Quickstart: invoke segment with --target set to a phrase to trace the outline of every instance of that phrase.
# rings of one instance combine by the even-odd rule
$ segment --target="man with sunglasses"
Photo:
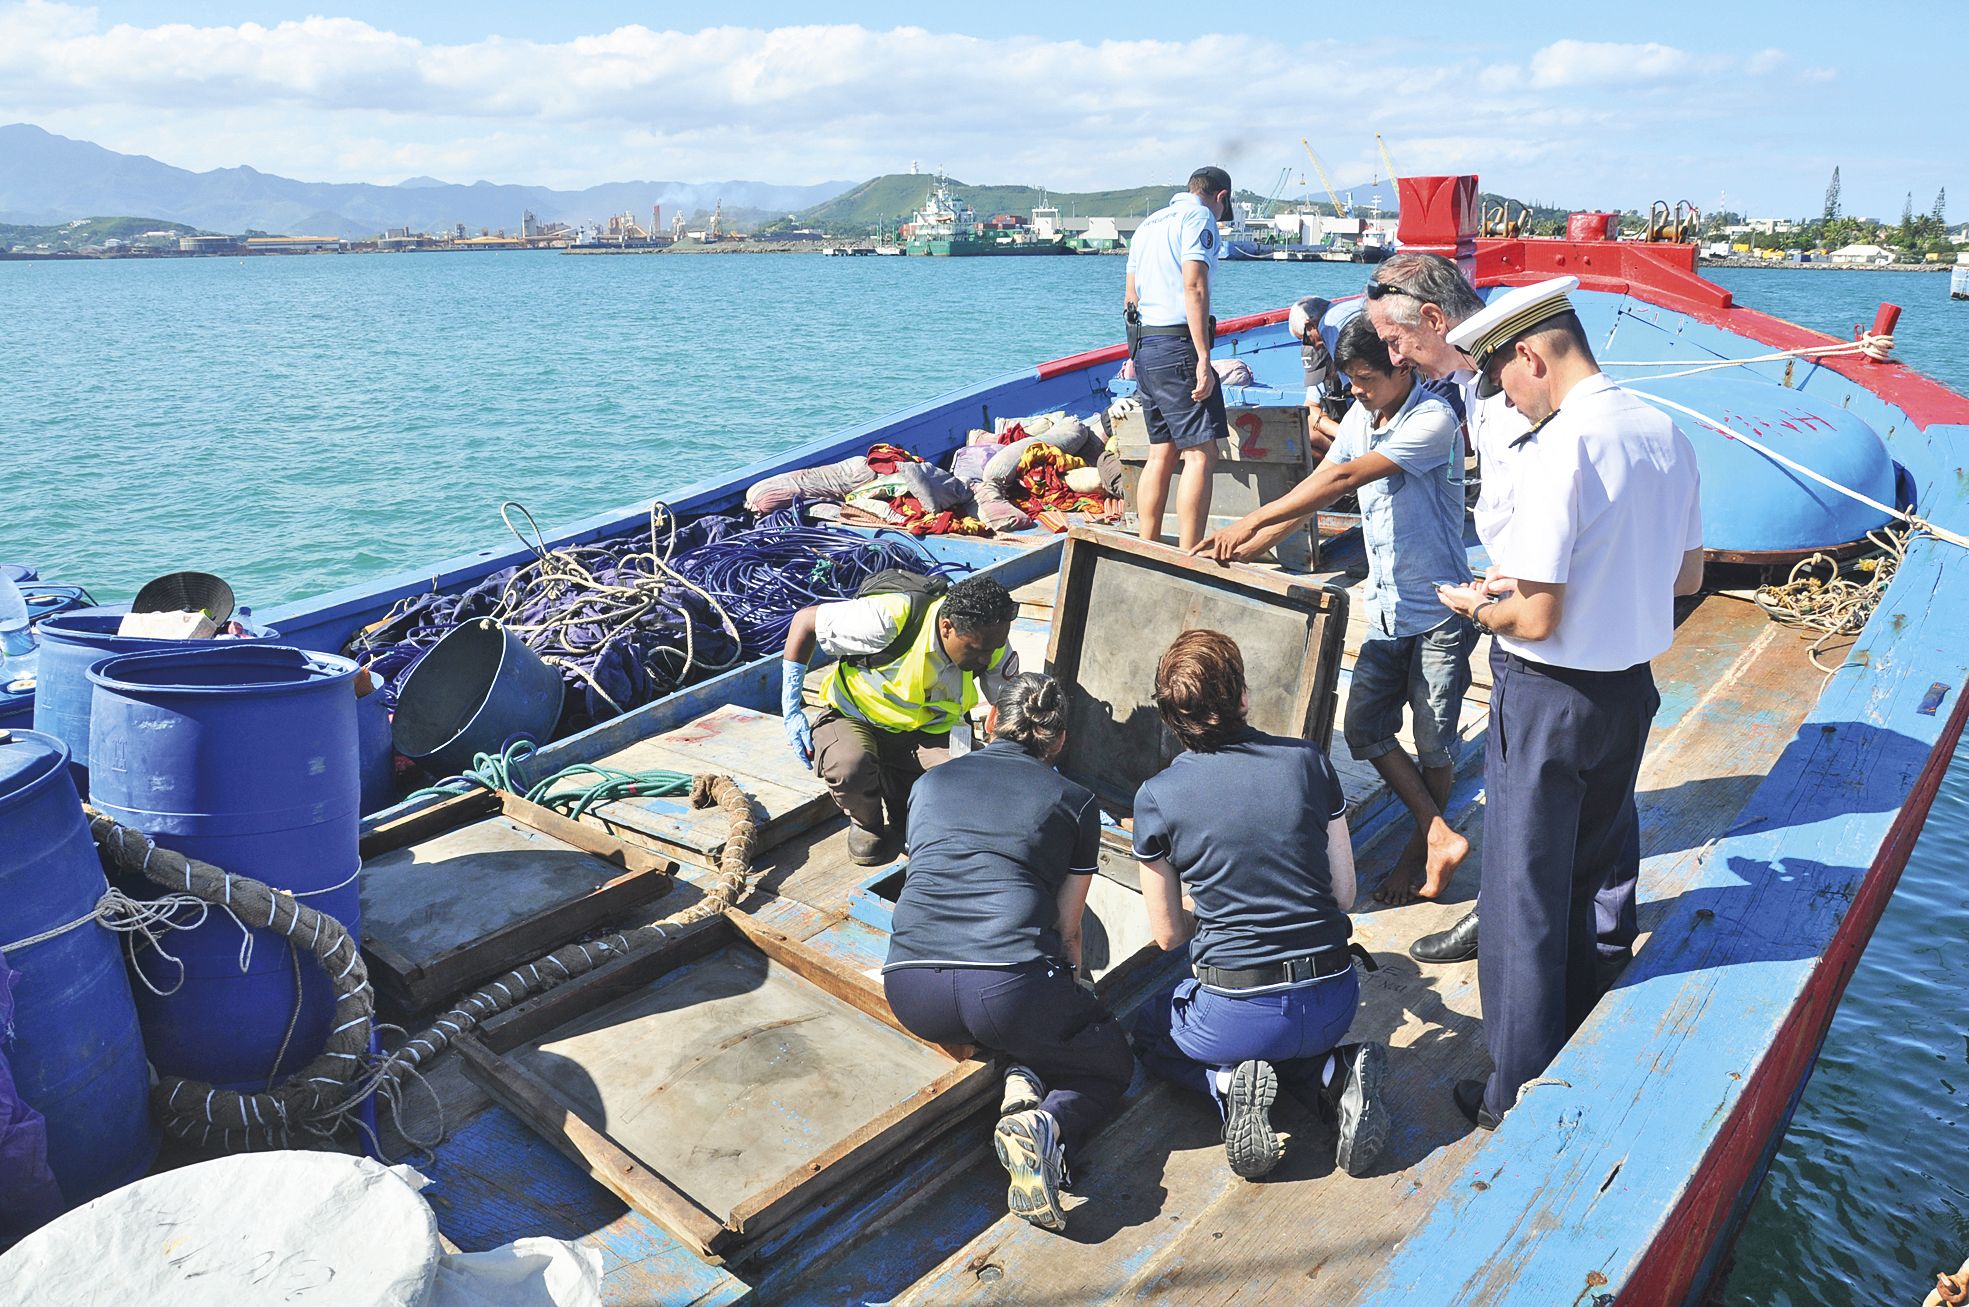
[[[1502,394],[1530,428],[1489,455],[1513,493],[1508,515],[1487,542],[1495,564],[1485,584],[1442,587],[1441,602],[1494,635],[1485,781],[1486,803],[1482,893],[1487,939],[1478,964],[1485,1035],[1495,1070],[1487,1082],[1459,1082],[1455,1101],[1474,1124],[1493,1128],[1528,1081],[1541,1076],[1605,988],[1603,963],[1622,960],[1633,937],[1640,840],[1634,790],[1651,721],[1659,703],[1649,663],[1672,642],[1675,599],[1699,591],[1704,570],[1697,462],[1689,440],[1665,415],[1621,390],[1602,374],[1568,296],[1578,279],[1563,277],[1502,292],[1447,334],[1447,343],[1473,358],[1479,400]],[[1621,919],[1611,924],[1601,915],[1613,899]],[[1612,924],[1627,942],[1609,946]]]
[[[1215,323],[1210,313],[1210,278],[1222,250],[1218,222],[1230,218],[1231,179],[1224,169],[1208,165],[1193,172],[1187,190],[1144,221],[1131,240],[1124,289],[1130,351],[1151,447],[1139,484],[1137,511],[1141,539],[1159,540],[1170,480],[1181,469],[1177,498],[1178,539],[1186,550],[1202,540],[1207,522],[1218,441],[1228,436],[1225,400],[1210,362]]]
[[[1487,546],[1509,516],[1509,496],[1501,469],[1493,479],[1494,451],[1525,433],[1528,425],[1501,394],[1481,399],[1477,394],[1477,376],[1467,356],[1448,341],[1450,331],[1484,309],[1484,302],[1453,261],[1436,254],[1403,251],[1380,263],[1367,286],[1363,311],[1375,327],[1395,364],[1409,363],[1457,408],[1463,419],[1468,448],[1476,451],[1482,473],[1474,518],[1479,538]],[[1408,949],[1412,957],[1424,963],[1447,964],[1467,961],[1479,955],[1479,913],[1474,908],[1445,930],[1417,938]]]

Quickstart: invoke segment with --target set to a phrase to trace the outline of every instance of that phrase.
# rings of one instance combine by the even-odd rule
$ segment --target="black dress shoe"
[[[1492,1114],[1483,1104],[1486,1084],[1481,1080],[1461,1080],[1453,1088],[1453,1097],[1457,1107],[1465,1118],[1480,1129],[1490,1131],[1496,1128],[1500,1118]]]
[[[1474,909],[1446,930],[1418,938],[1409,946],[1408,953],[1417,961],[1433,964],[1444,964],[1468,961],[1478,956],[1478,913]]]

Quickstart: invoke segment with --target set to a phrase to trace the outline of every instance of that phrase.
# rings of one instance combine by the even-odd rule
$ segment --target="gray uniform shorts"
[[[1413,734],[1420,766],[1428,769],[1451,764],[1463,699],[1471,683],[1470,656],[1479,636],[1476,627],[1465,618],[1454,616],[1429,632],[1407,637],[1370,637],[1362,643],[1353,671],[1345,716],[1344,733],[1352,758],[1365,761],[1396,751],[1405,704],[1413,710]]]

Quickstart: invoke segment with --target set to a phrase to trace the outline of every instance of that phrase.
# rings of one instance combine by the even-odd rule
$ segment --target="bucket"
[[[415,663],[398,692],[393,731],[396,750],[442,777],[457,774],[470,765],[476,753],[497,753],[516,737],[525,736],[541,744],[550,739],[560,714],[564,686],[559,674],[511,632],[488,618],[455,627]]]
[[[93,686],[91,799],[104,814],[154,837],[159,845],[289,892],[359,934],[358,782],[355,665],[346,659],[260,642],[230,641],[198,649],[121,655],[89,669]],[[214,1082],[227,1088],[262,1089],[318,1055],[328,1032],[334,996],[318,965],[275,931],[254,928],[244,959],[241,926],[216,909],[196,929],[171,931],[163,946],[182,963],[182,970],[150,949],[138,953],[137,965],[157,988],[176,991],[161,997],[138,984],[138,1009],[151,1062],[161,1072]],[[131,896],[154,896],[154,889],[125,885]]]
[[[1583,212],[1570,214],[1567,221],[1567,240],[1577,242],[1601,242],[1615,240],[1617,231],[1617,215],[1610,212]]]
[[[230,585],[215,575],[192,571],[180,571],[155,578],[140,589],[130,605],[133,613],[176,612],[204,612],[216,623],[222,625],[232,617],[236,597]]]
[[[0,741],[0,904],[0,949],[17,977],[13,1031],[4,1049],[20,1098],[48,1121],[48,1162],[67,1204],[81,1204],[142,1176],[154,1158],[158,1143],[148,1112],[149,1073],[118,936],[95,921],[30,945],[18,942],[87,915],[108,887],[67,766],[68,749],[52,736],[21,730]]]
[[[79,609],[40,621],[37,629],[40,645],[38,684],[34,698],[33,729],[59,738],[69,747],[77,791],[87,794],[90,757],[90,715],[93,690],[85,675],[90,666],[109,656],[152,649],[186,649],[238,643],[238,639],[187,641],[116,635],[117,629],[128,609],[125,605]]]

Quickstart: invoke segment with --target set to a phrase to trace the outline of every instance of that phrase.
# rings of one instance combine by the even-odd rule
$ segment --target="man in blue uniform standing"
[[[1180,547],[1193,548],[1205,535],[1218,440],[1228,436],[1225,402],[1210,360],[1215,325],[1210,313],[1210,282],[1221,248],[1218,221],[1230,217],[1231,179],[1224,169],[1206,165],[1192,174],[1187,191],[1173,196],[1169,205],[1147,218],[1131,240],[1124,295],[1130,350],[1151,448],[1139,485],[1137,512],[1141,539],[1159,540],[1170,480],[1181,467],[1176,507]]]
[[[1648,662],[1672,644],[1675,599],[1701,589],[1703,561],[1698,475],[1693,447],[1666,416],[1619,389],[1601,372],[1567,296],[1578,280],[1564,277],[1502,293],[1447,334],[1448,342],[1473,358],[1480,399],[1502,391],[1531,427],[1495,453],[1511,496],[1507,516],[1489,547],[1496,566],[1484,584],[1443,588],[1442,603],[1494,634],[1482,884],[1484,939],[1478,969],[1485,1033],[1495,1069],[1487,1082],[1465,1081],[1456,1086],[1457,1105],[1479,1126],[1494,1127],[1527,1082],[1543,1074],[1602,992],[1594,897],[1618,886],[1631,904],[1640,857],[1635,787],[1652,718],[1660,703]]]

